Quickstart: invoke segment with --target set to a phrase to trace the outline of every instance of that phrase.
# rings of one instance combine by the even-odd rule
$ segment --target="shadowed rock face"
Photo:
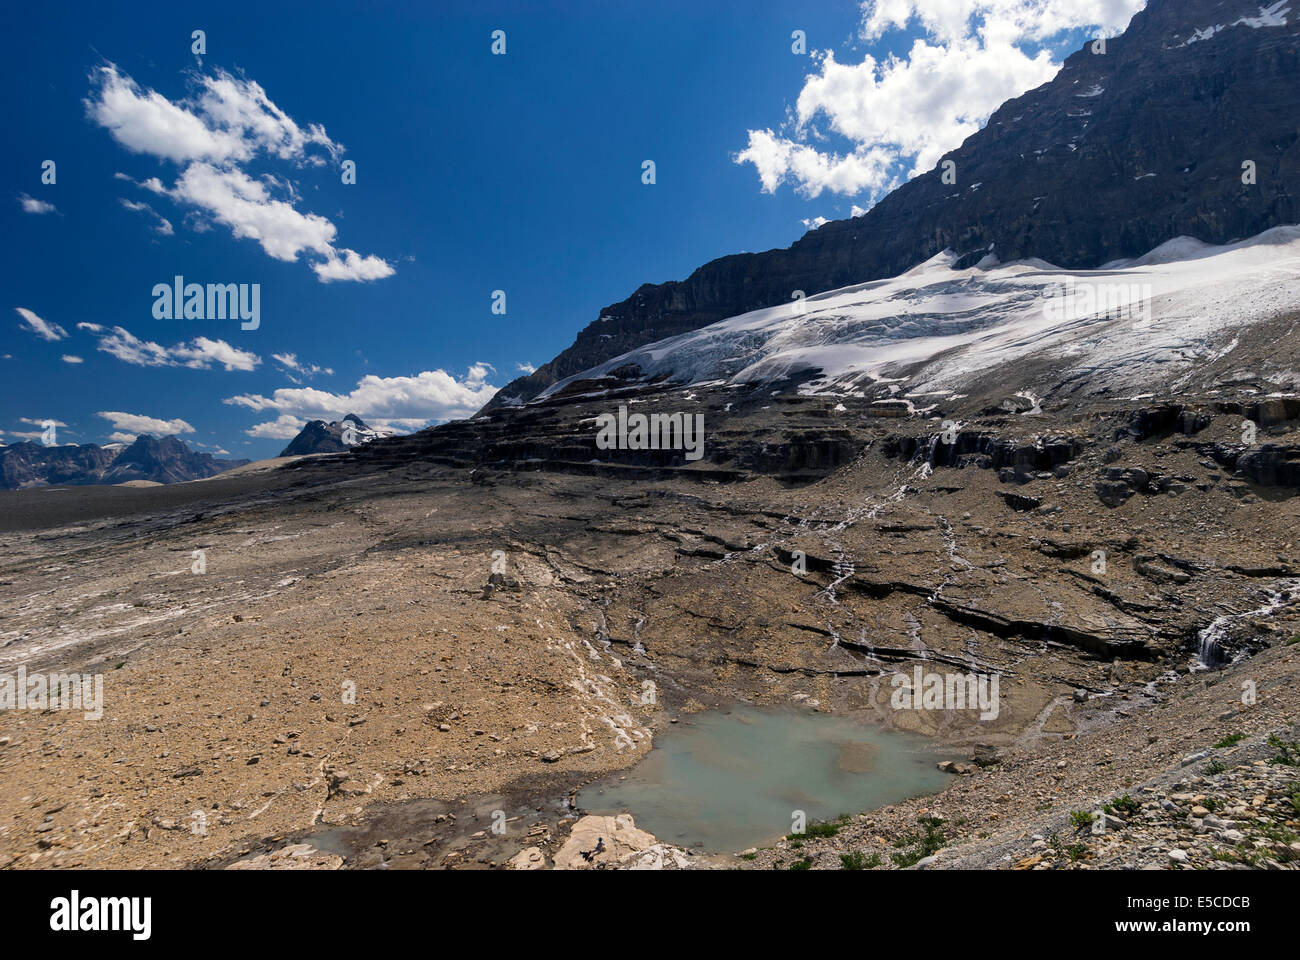
[[[1092,53],[1091,44],[1067,59],[1055,80],[1004,104],[981,130],[944,158],[955,163],[956,184],[943,184],[944,163],[900,187],[862,217],[827,223],[786,249],[724,257],[701,267],[685,280],[641,287],[628,299],[605,308],[567,350],[532,374],[509,383],[485,409],[530,399],[551,384],[637,347],[758,308],[789,301],[795,289],[811,294],[899,274],[948,248],[974,263],[992,251],[1002,262],[1034,256],[1067,268],[1094,268],[1114,259],[1137,256],[1180,234],[1219,244],[1300,220],[1300,206],[1290,185],[1300,174],[1294,106],[1300,74],[1300,17],[1291,14],[1288,26],[1251,28],[1234,22],[1261,14],[1257,0],[1152,0],[1121,37],[1108,40],[1104,54]],[[1242,184],[1243,162],[1255,163],[1257,183]],[[1202,40],[1198,33],[1220,25],[1229,25]]]

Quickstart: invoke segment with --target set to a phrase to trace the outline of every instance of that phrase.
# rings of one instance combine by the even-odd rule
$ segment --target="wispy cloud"
[[[142,340],[120,326],[106,328],[98,324],[83,322],[76,327],[98,335],[97,349],[130,364],[149,367],[168,366],[208,369],[214,365],[220,365],[227,371],[253,371],[261,362],[261,358],[251,352],[234,347],[225,341],[201,337],[167,347],[152,341]]]
[[[39,215],[58,212],[54,204],[39,200],[30,196],[25,193],[21,193],[18,198],[21,209],[26,213],[30,214]]]
[[[300,361],[295,353],[287,353],[283,354],[271,354],[273,358],[288,378],[296,384],[301,384],[304,379],[310,379],[321,374],[330,375],[334,373],[333,369]]]
[[[61,430],[70,427],[67,423],[60,420],[48,418],[38,418],[20,417],[17,422],[42,429],[34,431],[9,431],[8,435],[23,440],[44,440],[44,431],[51,423]]]
[[[47,341],[54,342],[69,337],[67,331],[57,323],[46,321],[29,309],[15,306],[15,310],[24,321],[18,325]]]
[[[274,103],[258,83],[221,71],[194,78],[196,90],[192,97],[174,101],[153,90],[145,89],[111,63],[91,73],[91,92],[85,103],[88,118],[105,129],[127,150],[177,164],[180,172],[171,188],[155,176],[137,184],[231,230],[233,237],[256,240],[273,259],[294,262],[303,254],[321,282],[378,280],[393,274],[395,269],[383,258],[336,246],[337,227],[324,216],[298,211],[299,197],[291,180],[268,175],[256,180],[240,166],[256,158],[279,160],[295,168],[322,166],[338,159],[344,148],[330,139],[322,125],[300,126]]]
[[[149,214],[155,221],[153,229],[161,235],[168,236],[173,235],[174,231],[173,227],[169,220],[159,214],[147,203],[132,201],[125,198],[119,198],[119,202],[127,209],[134,212],[143,212]]]

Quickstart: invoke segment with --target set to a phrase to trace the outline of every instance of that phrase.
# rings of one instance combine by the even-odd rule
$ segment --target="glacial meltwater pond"
[[[709,711],[690,716],[655,739],[654,749],[621,779],[614,778],[590,785],[578,794],[578,805],[591,814],[631,813],[637,825],[665,842],[724,854],[767,843],[791,832],[793,811],[804,810],[809,823],[878,807],[941,789],[948,776],[935,767],[939,757],[922,736],[868,725],[821,713],[765,710],[742,706],[726,711]]]

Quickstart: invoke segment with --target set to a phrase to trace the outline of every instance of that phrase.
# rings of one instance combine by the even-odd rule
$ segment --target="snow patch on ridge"
[[[1244,26],[1254,29],[1288,26],[1287,18],[1290,13],[1290,0],[1278,0],[1267,7],[1260,7],[1258,17],[1244,17],[1230,24],[1219,24],[1198,30],[1180,45],[1185,47],[1195,43],[1210,39],[1222,31],[1235,26]]]

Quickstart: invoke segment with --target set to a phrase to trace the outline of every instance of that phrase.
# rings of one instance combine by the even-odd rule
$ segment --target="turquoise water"
[[[935,768],[939,758],[925,738],[822,713],[763,710],[745,706],[693,715],[655,739],[654,749],[624,777],[590,785],[578,794],[578,806],[591,814],[632,813],[637,825],[664,841],[716,853],[733,852],[772,841],[792,831],[792,810],[804,810],[809,823],[859,812],[940,790],[948,776]]]

